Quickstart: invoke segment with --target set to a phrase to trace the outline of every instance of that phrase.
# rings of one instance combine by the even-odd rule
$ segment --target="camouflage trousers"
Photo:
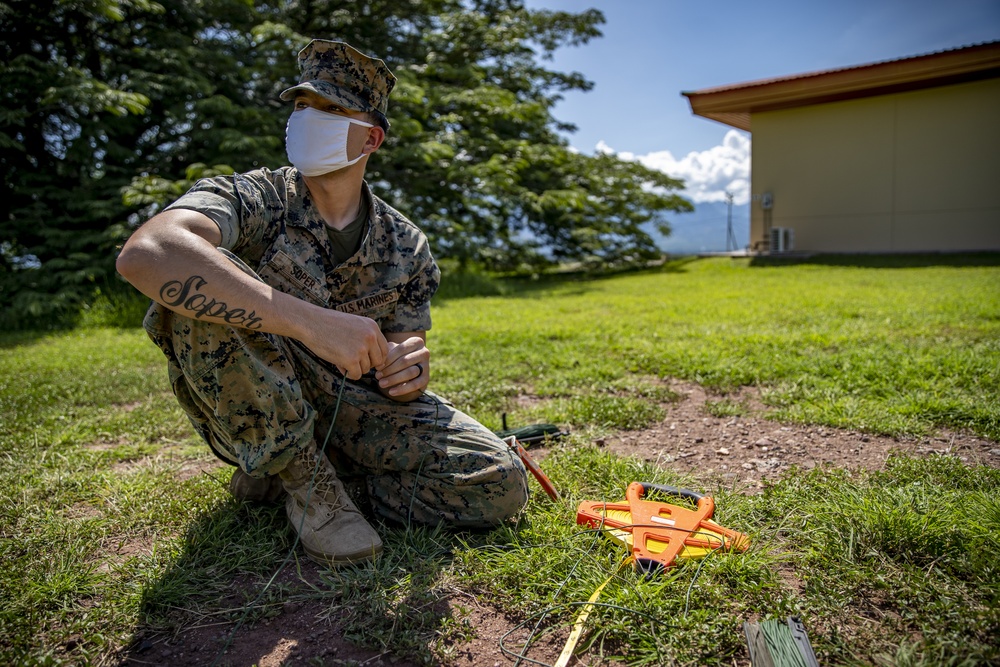
[[[520,460],[496,435],[445,400],[429,392],[409,403],[398,403],[381,395],[372,377],[350,382],[296,340],[181,316],[153,302],[143,323],[147,333],[167,356],[169,377],[174,393],[191,422],[219,458],[258,478],[277,473],[302,449],[315,444],[324,449],[341,476],[363,476],[373,511],[385,519],[434,525],[442,523],[457,527],[490,527],[514,515],[524,506],[528,495],[526,471]]]

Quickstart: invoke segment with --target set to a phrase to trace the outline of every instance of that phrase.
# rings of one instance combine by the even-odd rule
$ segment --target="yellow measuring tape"
[[[616,571],[609,576],[593,593],[588,600],[579,613],[567,642],[554,667],[566,667],[568,664],[583,632],[585,623],[597,599],[602,591],[624,567],[632,563],[634,559],[633,556],[629,556],[623,562]]]

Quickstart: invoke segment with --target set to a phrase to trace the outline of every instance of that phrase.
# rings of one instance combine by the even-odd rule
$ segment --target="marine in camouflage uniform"
[[[172,390],[192,423],[217,456],[256,480],[283,478],[305,454],[323,447],[339,475],[363,478],[373,512],[388,520],[468,527],[491,527],[519,512],[527,498],[525,467],[500,438],[445,400],[426,390],[409,402],[397,402],[381,393],[374,371],[353,380],[297,339],[263,331],[256,311],[231,307],[206,294],[201,275],[163,282],[143,323],[150,337],[166,354]],[[252,279],[316,306],[373,319],[384,334],[427,331],[431,327],[430,302],[441,277],[422,231],[362,185],[361,212],[367,211],[360,248],[344,261],[337,261],[326,223],[301,172],[293,166],[202,180],[165,211],[196,211],[214,222],[222,236],[217,251]],[[300,53],[301,83],[281,95],[291,100],[304,88],[353,110],[384,112],[393,77],[382,62],[362,55],[344,43],[316,40]],[[306,551],[319,560],[336,563],[338,559],[310,549]]]

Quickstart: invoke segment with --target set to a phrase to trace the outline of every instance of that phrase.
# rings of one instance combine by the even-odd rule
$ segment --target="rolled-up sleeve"
[[[222,239],[220,246],[239,255],[242,250],[260,243],[267,227],[276,216],[283,213],[285,205],[267,174],[252,172],[247,174],[238,174],[201,179],[185,194],[164,209],[187,209],[197,211],[207,216],[218,226]]]

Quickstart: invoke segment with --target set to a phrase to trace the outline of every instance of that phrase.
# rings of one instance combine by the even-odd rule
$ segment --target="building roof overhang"
[[[957,83],[1000,77],[1000,40],[987,43],[928,54],[869,64],[761,80],[682,93],[688,99],[693,113],[750,132],[752,113],[792,108],[928,88]]]

